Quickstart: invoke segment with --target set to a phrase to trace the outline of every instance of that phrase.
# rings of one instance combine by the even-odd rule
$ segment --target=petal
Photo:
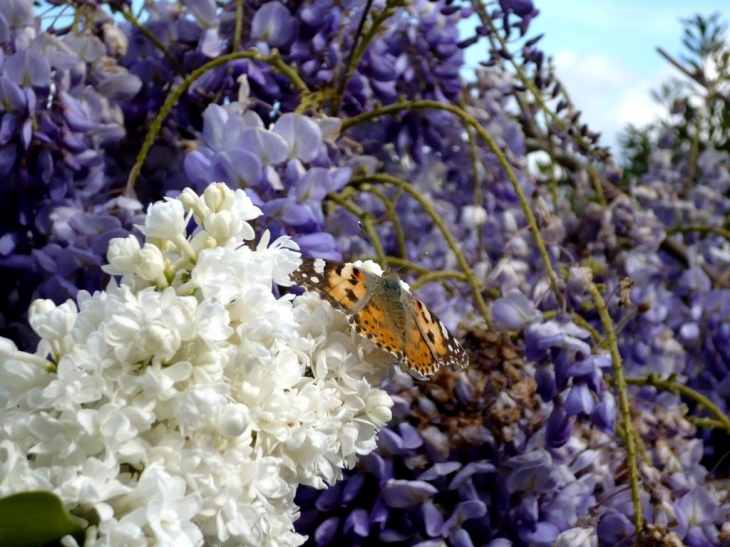
[[[432,485],[423,481],[412,481],[395,479],[391,479],[386,484],[381,493],[382,498],[389,507],[402,509],[416,506],[425,502],[439,491]]]

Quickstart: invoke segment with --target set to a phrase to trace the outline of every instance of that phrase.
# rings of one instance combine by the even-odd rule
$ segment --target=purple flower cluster
[[[25,325],[26,310],[33,297],[50,298],[60,302],[75,295],[80,288],[99,289],[104,285],[100,267],[109,239],[127,234],[140,206],[130,200],[118,200],[114,194],[114,181],[106,174],[107,151],[121,142],[126,131],[119,103],[134,97],[142,82],[116,63],[114,47],[124,43],[123,34],[108,20],[97,20],[98,33],[42,33],[34,16],[32,0],[13,0],[0,4],[0,44],[4,53],[0,65],[0,172],[3,182],[0,188],[0,283],[0,330],[27,344],[33,339]]]
[[[544,401],[535,378],[541,375],[524,359],[523,350],[506,336],[491,334],[471,334],[467,339],[470,348],[479,348],[473,355],[475,365],[464,371],[444,371],[427,384],[417,385],[406,375],[399,376],[389,387],[396,402],[393,422],[380,435],[379,450],[363,459],[344,481],[323,492],[301,487],[296,502],[306,509],[296,524],[298,532],[309,534],[311,545],[424,545],[492,546],[613,545],[629,541],[634,532],[623,448],[607,425],[605,434],[591,424],[595,417],[568,425],[569,402],[563,409]],[[683,538],[687,545],[720,545],[728,533],[725,519],[730,507],[719,504],[717,494],[704,484],[708,473],[700,463],[702,442],[694,438],[695,429],[683,418],[676,396],[646,392],[639,396],[633,419],[647,444],[640,473],[647,489],[640,501],[654,534],[663,539]]]
[[[505,329],[525,329],[522,353],[530,363],[541,405],[527,439],[500,460],[492,440],[476,442],[488,455],[481,473],[498,477],[494,482],[479,476],[480,493],[458,496],[448,487],[463,466],[480,458],[463,454],[452,429],[440,432],[440,453],[428,443],[438,433],[432,420],[413,422],[414,409],[409,409],[383,438],[379,456],[373,455],[332,493],[300,492],[303,514],[299,527],[317,544],[439,544],[444,539],[456,544],[484,544],[506,540],[518,545],[613,545],[634,535],[633,508],[625,464],[625,448],[616,439],[617,405],[613,391],[602,379],[612,365],[608,354],[597,350],[588,330],[575,324],[566,313],[543,323],[535,309],[552,310],[556,305],[530,234],[519,230],[525,218],[513,190],[488,150],[480,146],[476,151],[479,168],[494,165],[491,179],[463,168],[470,163],[468,143],[459,142],[459,124],[449,116],[439,127],[441,140],[431,139],[424,145],[439,152],[438,161],[424,155],[407,169],[397,158],[370,148],[389,172],[401,172],[439,208],[440,199],[459,206],[454,215],[446,208],[437,210],[470,264],[505,295],[492,306],[495,326]],[[637,206],[636,197],[617,195],[607,207],[589,205],[587,214],[579,216],[546,195],[535,198],[537,212],[548,209],[539,220],[552,259],[559,263],[561,255],[586,256],[614,267],[597,271],[595,279],[608,287],[610,310],[618,322],[628,313],[619,299],[620,278],[627,276],[635,283],[630,297],[637,306],[637,317],[619,332],[619,345],[628,373],[688,374],[688,348],[676,335],[698,346],[696,326],[683,327],[682,314],[687,287],[703,291],[705,298],[716,298],[698,265],[672,264],[662,252],[667,225],[648,207]],[[647,519],[646,538],[682,541],[689,545],[719,545],[728,538],[727,511],[718,492],[704,484],[710,477],[700,462],[703,445],[693,438],[697,431],[684,419],[680,398],[649,390],[632,390],[632,417],[645,444],[640,459],[651,462],[640,468],[640,482],[650,485],[651,496],[638,500]],[[454,267],[453,257],[440,241],[430,218],[402,200],[397,218],[411,235],[409,252],[430,251],[421,261],[433,270]],[[500,137],[500,146],[519,157],[524,151],[524,135],[507,115],[493,87],[484,85],[470,104],[473,113]],[[578,268],[570,269],[564,288],[571,310],[600,328],[584,288],[592,273]],[[433,289],[422,296],[439,314],[454,308],[474,310],[464,292],[454,297]],[[485,220],[476,226],[469,224],[475,181],[483,180]],[[385,216],[388,212],[370,195],[357,201],[367,210]],[[389,251],[396,252],[393,226],[380,227]],[[504,484],[523,479],[533,490],[505,489]],[[465,403],[459,383],[442,392]],[[483,518],[480,503],[502,499],[505,506],[489,506]],[[481,82],[500,82],[499,75],[485,70]],[[452,528],[453,517],[465,520],[457,536]],[[697,355],[696,369],[706,368],[708,356]],[[433,183],[445,172],[454,173],[447,183]],[[531,180],[522,178],[524,191],[535,192]],[[390,493],[413,502],[400,507]],[[419,404],[432,385],[416,391]],[[722,211],[722,199],[708,204]],[[436,249],[421,247],[427,239]],[[712,344],[700,344],[715,355]]]
[[[247,189],[255,204],[260,206],[267,216],[263,226],[275,235],[290,234],[298,242],[304,255],[337,259],[341,258],[334,238],[325,229],[323,202],[328,193],[341,190],[352,176],[352,168],[345,166],[339,167],[329,158],[328,149],[331,145],[323,139],[323,128],[327,129],[328,121],[317,122],[311,118],[291,113],[284,114],[268,128],[254,111],[244,110],[241,102],[235,102],[225,107],[210,105],[204,113],[203,132],[199,149],[189,154],[185,160],[185,171],[196,186],[203,189],[211,177]]]
[[[393,424],[380,435],[379,449],[328,490],[301,489],[296,502],[303,508],[297,529],[317,545],[583,545],[612,545],[635,540],[635,502],[646,519],[642,540],[682,541],[690,546],[722,545],[730,535],[728,503],[711,486],[702,458],[723,447],[700,437],[683,412],[683,399],[648,385],[630,388],[632,422],[638,435],[640,499],[632,499],[624,433],[604,330],[588,288],[597,283],[607,302],[626,374],[676,378],[700,390],[724,412],[730,399],[730,296],[722,275],[730,263],[730,245],[722,229],[729,208],[730,160],[727,153],[707,146],[691,164],[667,138],[648,156],[647,171],[624,192],[610,184],[616,170],[610,162],[599,164],[599,179],[613,192],[596,197],[585,164],[601,155],[596,140],[571,104],[559,100],[555,110],[563,117],[542,134],[529,93],[536,90],[547,100],[562,93],[535,40],[523,38],[538,11],[530,0],[501,0],[489,14],[459,2],[225,2],[146,2],[139,22],[124,2],[85,2],[77,27],[40,29],[30,0],[0,1],[0,176],[0,313],[1,333],[29,345],[25,314],[33,297],[62,302],[79,291],[100,289],[106,280],[100,269],[109,239],[126,235],[142,220],[143,204],[191,186],[198,194],[213,180],[243,189],[264,213],[255,229],[293,237],[306,257],[359,258],[381,251],[428,272],[455,272],[444,285],[434,283],[416,293],[451,329],[461,325],[473,365],[465,371],[443,371],[427,384],[400,375],[386,387],[396,400]],[[123,192],[137,153],[170,92],[208,62],[240,51],[248,55],[210,69],[193,82],[167,116],[132,191]],[[526,153],[537,148],[551,151],[572,176],[546,183],[527,169]],[[484,47],[486,61],[469,84],[463,82],[464,47]],[[482,17],[473,38],[460,36],[459,22],[471,15]],[[487,294],[493,329],[483,331],[479,299]],[[404,108],[369,119],[366,114],[402,101]],[[105,8],[121,11],[128,21],[109,18]],[[369,241],[358,221],[373,229]],[[520,56],[519,72],[508,63]],[[626,296],[624,277],[634,283]],[[540,239],[529,228],[533,216]]]
[[[106,241],[131,229],[129,207],[141,207],[127,201],[120,207],[114,200],[125,184],[135,154],[106,154],[106,150],[123,142],[127,151],[138,151],[153,116],[158,112],[173,82],[224,53],[254,46],[265,53],[276,47],[285,62],[298,64],[301,78],[313,89],[345,83],[342,105],[350,112],[359,113],[400,96],[454,101],[460,89],[461,49],[455,41],[461,11],[426,2],[407,7],[374,6],[375,15],[385,10],[396,25],[384,25],[348,75],[332,69],[357,45],[352,41],[363,14],[363,5],[321,2],[295,8],[275,2],[244,6],[249,14],[239,36],[234,36],[235,1],[219,11],[211,1],[195,0],[176,8],[166,2],[147,3],[143,28],[108,18],[103,5],[131,14],[124,2],[91,3],[75,29],[50,27],[41,31],[30,0],[12,0],[0,10],[0,39],[5,51],[2,72],[3,111],[0,168],[8,183],[4,184],[1,259],[3,330],[22,342],[26,308],[33,297],[48,297],[60,303],[79,289],[100,289],[104,279],[99,269]],[[236,143],[234,135],[215,145],[204,138],[201,152],[216,163],[214,175],[232,186],[252,188],[264,180],[267,190],[255,189],[274,217],[287,221],[270,229],[293,234],[315,255],[336,257],[340,254],[331,235],[323,232],[322,202],[329,191],[340,189],[349,177],[348,161],[336,147],[321,147],[321,138],[306,132],[300,138],[309,148],[284,159],[282,139],[273,138],[247,149],[251,139]],[[178,102],[166,122],[165,137],[172,131],[188,137],[215,131],[211,103],[237,99],[242,75],[251,89],[249,108],[263,120],[252,134],[254,141],[279,113],[294,110],[302,98],[290,81],[264,62],[243,59],[205,73]],[[161,138],[150,151],[134,192],[145,203],[205,180],[206,162],[190,161],[183,138]],[[411,47],[420,57],[418,69],[407,61]],[[301,118],[294,131],[313,127],[313,120]],[[290,158],[306,162],[312,170],[289,163]],[[357,234],[357,225],[347,221],[350,234]],[[253,159],[257,151],[269,157]]]

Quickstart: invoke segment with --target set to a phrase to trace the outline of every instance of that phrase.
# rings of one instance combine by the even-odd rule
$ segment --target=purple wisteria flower
[[[2,247],[0,251],[0,306],[2,310],[1,331],[13,335],[22,344],[32,343],[34,338],[24,327],[26,311],[32,297],[51,298],[59,304],[82,288],[93,290],[101,288],[103,275],[99,267],[109,238],[128,234],[141,206],[128,200],[118,201],[113,194],[114,181],[104,174],[108,149],[117,145],[126,134],[118,103],[136,95],[142,81],[117,64],[107,43],[94,34],[70,32],[61,37],[41,30],[34,17],[32,0],[14,0],[0,4],[0,39],[4,52],[0,68],[0,169],[4,182],[0,190]]]
[[[244,193],[264,215],[249,227],[249,236],[292,238],[304,256],[336,259],[373,257],[380,252],[406,262],[403,277],[415,282],[414,271],[441,281],[418,288],[418,295],[450,328],[465,334],[473,365],[464,372],[445,371],[425,385],[400,376],[386,386],[396,401],[394,422],[380,434],[378,451],[364,457],[344,480],[323,491],[300,488],[298,529],[316,545],[614,545],[635,540],[625,447],[606,333],[588,290],[593,282],[605,296],[625,374],[688,383],[726,412],[730,398],[730,294],[722,273],[730,266],[730,248],[723,229],[729,209],[730,158],[721,145],[704,144],[688,157],[677,131],[664,131],[647,154],[643,177],[612,187],[620,178],[556,79],[537,38],[523,37],[539,11],[530,0],[501,0],[484,12],[468,3],[418,0],[411,3],[313,2],[149,1],[136,14],[127,1],[88,1],[74,7],[74,26],[40,26],[31,0],[0,1],[0,198],[0,330],[24,347],[35,347],[26,316],[29,304],[37,296],[60,302],[104,287],[108,280],[100,266],[109,241],[145,225],[144,206],[163,197],[177,198],[187,186],[200,193],[213,179]],[[700,405],[649,385],[629,387],[632,421],[640,438],[638,460],[646,539],[672,539],[691,546],[720,545],[730,537],[727,502],[711,482],[702,457],[720,459],[725,447],[690,424],[683,405]],[[183,84],[190,84],[165,116],[133,186],[126,187],[136,157],[166,99]],[[548,177],[529,169],[528,153],[544,149],[566,172]],[[464,49],[483,48],[484,62],[471,81],[464,80]],[[554,98],[560,123],[543,124],[536,105]],[[191,72],[232,52],[248,56],[212,68],[191,81]],[[384,116],[352,118],[401,101],[411,106]],[[203,227],[226,239],[227,216],[222,214]],[[472,35],[465,36],[460,22],[471,15],[482,19]],[[465,108],[476,127],[437,106]],[[604,191],[598,195],[587,165],[595,166]],[[491,324],[484,329],[482,298],[487,300]],[[544,254],[527,220],[534,215]],[[148,276],[163,284],[158,260]],[[354,436],[348,449],[354,465],[359,439]],[[326,337],[335,349],[346,333]],[[498,153],[485,143],[484,131],[497,143]],[[135,22],[109,17],[108,8]],[[517,61],[519,75],[504,60]]]
[[[394,400],[394,422],[380,434],[378,450],[362,460],[342,481],[323,493],[301,487],[296,500],[304,511],[296,524],[298,532],[309,534],[308,544],[317,546],[351,544],[437,545],[444,541],[456,545],[505,545],[522,546],[577,545],[578,538],[594,545],[608,545],[633,540],[632,508],[624,465],[624,452],[610,428],[593,417],[577,421],[555,402],[544,402],[533,379],[534,371],[508,336],[470,333],[466,347],[482,347],[465,371],[441,370],[429,383],[416,383],[404,374],[388,385]],[[643,512],[657,535],[662,529],[691,545],[720,545],[721,528],[730,506],[721,504],[706,484],[707,471],[701,465],[701,441],[693,438],[694,428],[682,416],[674,396],[647,393],[636,398],[635,419],[643,439],[652,440],[645,448],[648,459],[641,467],[642,479],[651,485],[652,495],[642,496]],[[576,368],[583,372],[590,367],[582,364]]]

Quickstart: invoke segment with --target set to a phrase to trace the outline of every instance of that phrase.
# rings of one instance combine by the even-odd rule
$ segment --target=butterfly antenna
[[[404,268],[408,267],[412,268],[414,264],[418,262],[423,258],[429,255],[428,251],[424,251],[417,257],[415,261],[410,261],[406,258],[401,265],[396,268],[392,269],[388,266],[387,261],[384,255],[382,256],[381,265],[384,271],[392,271],[397,273]],[[363,223],[360,221],[358,221],[362,237],[375,248],[376,247],[373,243],[371,238],[365,229]]]
[[[414,269],[413,267],[415,263],[419,262],[422,258],[426,257],[429,253],[426,251],[424,251],[417,257],[415,261],[410,261],[406,260],[406,261],[395,269],[394,270],[397,274],[401,270],[406,267],[410,267]]]

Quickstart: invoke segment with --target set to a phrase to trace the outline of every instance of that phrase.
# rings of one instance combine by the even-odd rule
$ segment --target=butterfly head
[[[387,271],[382,277],[384,285],[389,293],[399,296],[401,293],[402,288],[399,276],[395,271]]]

